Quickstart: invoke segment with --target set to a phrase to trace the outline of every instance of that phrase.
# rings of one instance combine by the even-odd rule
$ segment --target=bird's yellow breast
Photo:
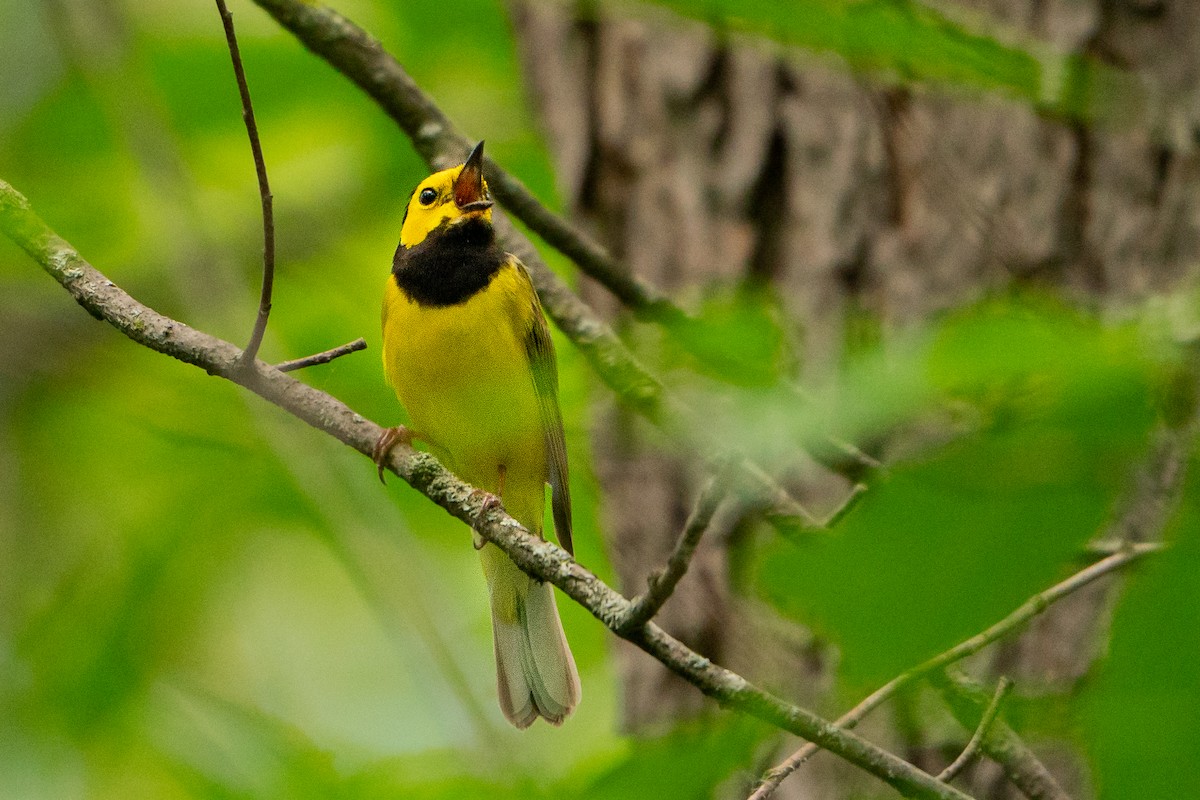
[[[498,465],[504,464],[509,473],[536,476],[539,494],[546,475],[544,444],[539,422],[538,401],[524,342],[535,308],[528,284],[510,261],[502,267],[485,288],[461,303],[450,306],[424,306],[410,299],[389,277],[383,308],[383,356],[386,378],[409,413],[414,431],[463,479],[492,491]]]

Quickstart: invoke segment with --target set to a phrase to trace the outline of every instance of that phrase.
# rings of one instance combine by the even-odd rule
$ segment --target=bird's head
[[[429,234],[443,225],[452,226],[473,219],[482,219],[490,224],[492,201],[482,174],[484,144],[482,140],[472,151],[464,164],[435,173],[422,181],[414,191],[407,206],[401,232],[400,245],[411,248],[425,240]]]

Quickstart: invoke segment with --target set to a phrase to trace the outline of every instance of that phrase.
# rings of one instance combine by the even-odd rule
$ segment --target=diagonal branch
[[[807,709],[790,704],[704,658],[650,622],[635,631],[619,632],[620,621],[629,613],[630,602],[593,575],[558,546],[534,536],[497,508],[480,518],[484,494],[454,477],[430,455],[398,445],[388,458],[387,466],[423,494],[505,551],[525,572],[554,584],[612,630],[623,636],[720,704],[748,714],[814,742],[890,784],[906,796],[944,800],[969,800],[969,796],[921,771],[904,760],[832,724]],[[368,456],[383,429],[328,394],[301,383],[259,361],[243,368],[238,347],[164,316],[135,300],[94,268],[33,212],[25,198],[0,180],[0,231],[22,248],[94,316],[114,326],[133,341],[236,383]]]
[[[1003,619],[978,634],[902,673],[878,689],[837,720],[834,724],[849,729],[855,727],[865,716],[903,688],[924,677],[978,652],[995,641],[1023,627],[1056,602],[1100,578],[1148,554],[1160,550],[1155,544],[1130,544],[1123,549],[1091,565],[1032,597]],[[784,779],[816,754],[821,748],[809,741],[779,765],[766,772],[748,800],[766,800]]]
[[[248,87],[234,28],[232,16],[224,0],[215,0],[222,22],[242,105],[242,114],[250,143],[260,192],[263,222],[264,245],[262,286],[257,317],[242,359],[244,364],[249,365],[256,359],[266,328],[272,304],[275,258],[275,245],[273,207],[273,200]]]
[[[306,0],[253,0],[310,50],[352,81],[393,118],[431,168],[442,169],[461,162],[473,145],[378,40],[334,10]],[[719,448],[704,424],[685,425],[698,419],[696,413],[665,391],[661,383],[634,356],[605,322],[547,266],[530,241],[505,218],[497,215],[496,226],[502,246],[526,264],[546,312],[621,399],[655,424],[688,436],[702,452]],[[520,181],[489,159],[485,168],[490,188],[513,213],[612,291],[631,308],[665,324],[696,324],[686,313],[612,257],[600,246],[543,207]],[[754,499],[767,506],[766,519],[783,533],[809,533],[823,526],[761,468],[745,460],[735,467],[741,483]],[[823,440],[811,449],[822,462],[858,477],[879,466],[868,456],[829,437],[817,437]]]
[[[1006,677],[1001,677],[992,698],[967,745],[957,758],[937,776],[940,781],[949,782],[955,778],[970,762],[979,750],[982,742],[989,733],[998,715],[1003,701],[1013,686],[1012,681]]]
[[[722,470],[711,477],[701,491],[671,554],[664,567],[657,569],[648,579],[647,589],[631,601],[628,615],[620,622],[623,631],[642,627],[655,616],[669,598],[686,572],[701,538],[709,526],[716,511],[726,494]]]

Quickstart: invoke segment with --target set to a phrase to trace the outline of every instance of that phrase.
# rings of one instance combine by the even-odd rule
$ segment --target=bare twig
[[[1072,800],[1045,766],[1013,730],[1002,720],[997,719],[980,744],[981,751],[1002,767],[1010,781],[1030,800]],[[965,727],[970,728],[980,719],[980,712],[988,701],[989,694],[983,686],[972,681],[956,669],[948,669],[930,676],[931,681],[941,692],[955,718]]]
[[[426,496],[500,548],[529,574],[554,584],[609,628],[623,636],[720,704],[738,710],[817,743],[896,788],[905,796],[943,800],[971,800],[966,794],[930,776],[900,758],[832,724],[807,709],[786,702],[694,652],[652,623],[632,631],[619,632],[620,622],[629,612],[629,602],[575,561],[557,545],[534,536],[499,508],[482,515],[485,494],[455,478],[432,456],[402,445],[391,450],[386,466]],[[110,324],[134,341],[236,383],[368,456],[383,429],[329,395],[297,381],[259,361],[244,368],[238,347],[162,315],[135,300],[90,265],[33,212],[25,198],[0,180],[0,231],[22,248],[53,277],[92,315]]]
[[[936,670],[940,670],[983,649],[990,644],[1024,626],[1056,602],[1100,578],[1149,553],[1157,552],[1158,547],[1153,545],[1134,544],[1091,565],[1048,589],[1033,596],[1006,617],[980,633],[902,673],[878,689],[836,720],[835,725],[851,730],[869,713],[895,694],[899,690]],[[784,779],[817,753],[821,749],[810,742],[801,747],[783,762],[765,773],[748,800],[766,800]]]
[[[971,738],[966,746],[959,756],[938,775],[938,779],[945,782],[950,782],[966,767],[975,756],[979,749],[983,740],[988,734],[999,712],[1002,702],[1012,688],[1012,681],[1003,675],[999,680],[993,696]]]
[[[1105,540],[1088,544],[1079,555],[1079,560],[1091,560],[1101,556],[1106,556],[1121,552],[1128,547],[1128,542]],[[1138,545],[1143,549],[1150,552],[1168,549],[1168,545],[1164,542],[1145,542]]]
[[[821,524],[826,528],[834,528],[857,506],[867,491],[866,484],[856,483],[850,490],[845,498],[837,508],[833,509]]]
[[[865,452],[855,445],[829,434],[823,433],[819,435],[820,442],[806,443],[805,448],[816,461],[832,471],[860,484],[875,472],[883,468],[883,464],[876,458]],[[860,487],[865,490],[865,484]]]
[[[351,342],[329,350],[302,358],[287,361],[276,364],[274,368],[282,372],[288,372],[312,366],[324,364],[348,354],[366,349],[367,345],[366,341],[361,337]]]
[[[671,595],[686,572],[695,550],[727,491],[724,485],[723,476],[720,472],[711,477],[702,489],[679,537],[665,565],[651,574],[647,582],[647,589],[631,601],[628,615],[620,625],[625,630],[640,628],[653,618]]]
[[[250,96],[234,28],[232,16],[224,0],[215,0],[222,22],[242,105],[242,114],[251,147],[261,199],[264,242],[262,287],[256,320],[242,359],[244,365],[253,365],[264,336],[272,304],[275,257],[275,244],[273,210],[273,200]]]
[[[302,43],[361,88],[398,124],[427,163],[438,170],[461,162],[474,143],[457,130],[448,117],[374,37],[338,13],[315,2],[300,0],[253,0]],[[527,266],[547,314],[582,353],[605,383],[626,403],[657,425],[688,434],[701,452],[718,450],[703,424],[691,424],[699,415],[665,392],[661,382],[638,361],[607,324],[548,267],[530,241],[502,215],[496,215],[497,234],[505,250],[514,254]],[[692,324],[686,314],[605,251],[542,206],[517,179],[489,160],[485,168],[489,186],[500,200],[551,244],[566,246],[579,265],[632,308],[668,324]],[[763,470],[745,459],[735,467],[744,490],[770,508],[763,516],[783,533],[808,533],[822,529],[819,522]],[[821,452],[856,475],[869,473],[878,463],[853,448],[832,441],[822,444]]]

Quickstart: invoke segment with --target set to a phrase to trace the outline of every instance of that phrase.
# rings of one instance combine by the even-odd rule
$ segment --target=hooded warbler
[[[551,487],[553,521],[560,544],[572,552],[570,499],[564,433],[557,395],[558,378],[554,351],[540,303],[524,265],[496,242],[489,196],[483,176],[483,143],[479,142],[464,164],[432,174],[417,186],[407,206],[383,304],[383,359],[386,378],[410,416],[413,429],[395,428],[383,433],[374,453],[382,473],[382,458],[397,441],[418,438],[461,479],[492,494],[512,516],[535,535],[541,535],[547,481]],[[499,703],[506,718],[518,728],[527,728],[539,715],[557,726],[570,714],[580,700],[579,675],[560,622],[551,586],[528,577],[500,549],[475,536],[490,594]]]

